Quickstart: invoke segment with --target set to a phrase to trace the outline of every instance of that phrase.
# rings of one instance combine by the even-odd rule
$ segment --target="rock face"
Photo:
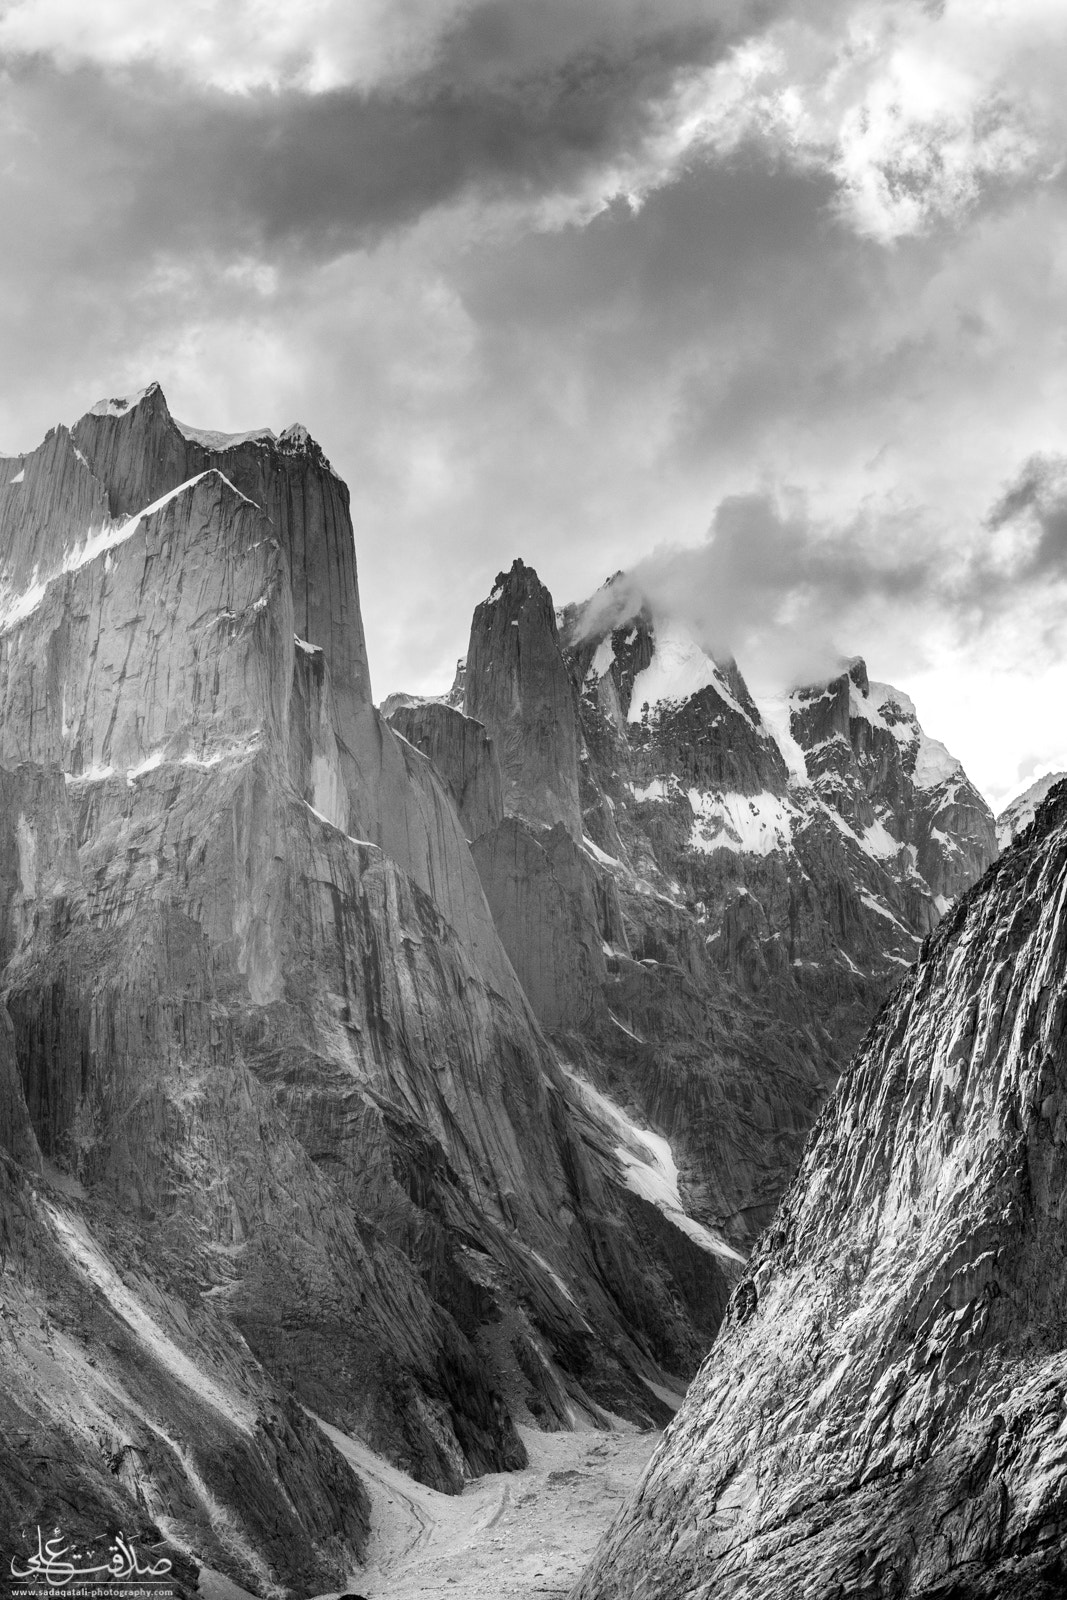
[[[1067,774],[1053,773],[1039,778],[1004,808],[996,820],[997,839],[1001,849],[1006,849],[1011,842],[1033,822],[1038,809],[1054,787],[1062,781]]]
[[[1067,1281],[1063,1242],[1067,1093],[1063,998],[1067,990],[1067,789],[1060,784],[1024,834],[949,914],[883,1012],[819,1122],[797,1176],[734,1294],[722,1332],[642,1482],[575,1593],[575,1600],[819,1597],[1053,1597],[1067,1588],[1067,1481],[1062,1438],[1067,1398]]]
[[[168,1552],[182,1594],[204,1560],[260,1595],[335,1590],[357,1563],[366,1537],[366,1497],[314,1417],[355,1433],[425,1482],[455,1492],[469,1475],[523,1464],[515,1420],[608,1426],[607,1409],[646,1424],[667,1414],[660,1389],[685,1383],[719,1321],[738,1268],[737,1256],[684,1215],[667,1158],[559,1066],[496,930],[466,836],[500,824],[500,778],[484,731],[454,711],[419,722],[442,773],[371,706],[346,491],[305,429],[227,437],[178,426],[155,385],[132,399],[106,401],[28,456],[0,462],[0,947],[7,1020],[0,1022],[0,1171],[6,1360],[0,1456],[0,1562],[19,1557],[38,1522],[86,1544],[117,1525]],[[31,1471],[25,1441],[44,1441]]]
[[[518,561],[474,614],[467,660],[465,710],[485,719],[493,748],[510,739],[505,821],[475,840],[474,855],[497,928],[534,1009],[565,1057],[604,1093],[668,1139],[682,1169],[684,1194],[692,1216],[743,1251],[769,1220],[837,1073],[887,994],[952,899],[973,882],[996,853],[992,816],[954,758],[922,732],[908,697],[869,680],[860,660],[832,680],[758,707],[735,662],[716,663],[676,621],[611,613],[611,589],[556,619],[551,598],[531,569]],[[455,737],[445,752],[415,718],[459,716],[437,703],[393,713],[393,720],[446,770],[454,794],[462,789],[462,753]],[[578,794],[581,833],[541,802],[548,790]]]
[[[539,824],[562,824],[574,839],[582,835],[577,773],[579,734],[572,685],[558,646],[555,617],[550,596],[533,571],[517,560],[509,573],[499,575],[493,592],[476,610],[465,667],[465,713],[484,725],[497,753],[503,777],[505,809]]]
[[[387,718],[392,727],[414,746],[425,753],[448,787],[468,840],[473,841],[494,829],[504,816],[501,774],[494,747],[483,724],[438,701],[425,701],[396,706]]]

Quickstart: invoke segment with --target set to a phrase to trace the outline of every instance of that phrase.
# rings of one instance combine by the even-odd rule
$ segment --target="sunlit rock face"
[[[649,1145],[617,1106],[586,1100],[549,1045],[498,933],[467,838],[501,823],[501,774],[485,731],[462,717],[431,731],[442,771],[371,706],[347,492],[304,429],[226,437],[177,425],[155,385],[134,398],[106,401],[30,455],[0,462],[0,943],[8,1021],[0,1029],[1,1244],[17,1273],[3,1304],[18,1347],[6,1376],[0,1469],[4,1562],[63,1504],[81,1508],[66,1532],[84,1543],[114,1523],[168,1554],[183,1594],[203,1561],[259,1594],[335,1591],[359,1560],[367,1534],[366,1497],[314,1418],[348,1429],[430,1485],[456,1492],[471,1475],[523,1464],[516,1420],[606,1426],[609,1411],[646,1424],[669,1414],[661,1393],[695,1372],[741,1267],[736,1254],[685,1214],[667,1146]],[[20,1440],[48,1440],[50,1465],[28,1480]],[[457,748],[477,780],[455,789]]]
[[[769,1220],[836,1074],[952,899],[973,882],[996,853],[992,816],[955,758],[923,733],[908,697],[869,680],[862,660],[849,663],[835,679],[756,704],[736,663],[717,661],[676,619],[618,614],[611,585],[591,602],[558,614],[534,571],[519,561],[475,611],[461,688],[465,713],[483,718],[493,752],[507,748],[503,822],[482,832],[472,848],[497,928],[533,1007],[568,1059],[667,1136],[681,1161],[685,1190],[695,1214],[743,1250]],[[442,754],[418,719],[459,716],[441,703],[405,698],[392,717],[430,757],[446,762],[452,792],[460,792],[468,769],[455,741]],[[571,810],[544,802],[577,789],[580,833]]]
[[[692,1600],[713,1596],[776,1600],[780,1596],[1053,1597],[1067,1585],[1067,1469],[1065,1459],[1067,1284],[1064,1247],[1067,937],[1067,794],[1061,784],[1028,830],[949,914],[883,1012],[815,1129],[799,1172],[736,1290],[719,1338],[632,1501],[618,1518],[574,1600]]]

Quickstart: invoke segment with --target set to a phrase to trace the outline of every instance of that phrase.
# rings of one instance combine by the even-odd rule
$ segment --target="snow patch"
[[[655,801],[666,801],[669,797],[669,781],[661,778],[653,778],[645,788],[630,785],[634,800],[640,802]]]
[[[581,842],[584,849],[600,864],[611,867],[621,867],[622,863],[616,858],[608,854],[587,837],[583,835]]]
[[[64,773],[64,779],[66,784],[75,784],[92,783],[104,781],[114,776],[114,769],[111,765],[90,767],[77,774]]]
[[[917,712],[914,702],[907,694],[885,683],[872,681],[869,685],[869,703],[881,714],[884,725],[889,726],[898,740],[909,741],[912,730],[901,730],[901,718],[884,717],[886,708],[895,708],[904,719],[910,719],[917,724]]]
[[[25,477],[25,471],[24,466],[16,475],[9,480],[9,484],[17,484],[23,482]]]
[[[303,804],[318,820],[334,831],[340,833],[348,842],[363,848],[376,850],[380,848],[372,841],[359,839],[348,834],[326,815],[317,809],[309,802],[304,799]]]
[[[897,858],[901,849],[901,843],[892,837],[882,823],[877,818],[861,835],[855,831],[835,807],[820,799],[819,804],[822,811],[830,819],[841,834],[873,860],[880,862]]]
[[[102,416],[123,417],[145,398],[149,393],[158,388],[158,384],[153,383],[129,396],[107,398],[97,401],[90,409],[89,415]]]
[[[638,1044],[642,1044],[647,1043],[640,1036],[624,1023],[608,1008],[608,1015],[613,1024],[625,1035]]]
[[[157,1323],[119,1276],[79,1219],[72,1217],[50,1201],[42,1199],[39,1203],[49,1220],[60,1245],[82,1274],[103,1293],[111,1307],[160,1363],[187,1388],[248,1435],[254,1431],[255,1417],[237,1396],[225,1390],[187,1355]]]
[[[599,643],[590,666],[590,672],[599,678],[608,673],[615,658],[611,635],[609,634]]]
[[[677,1227],[702,1248],[721,1258],[743,1263],[745,1258],[716,1233],[693,1219],[685,1212],[678,1185],[678,1170],[669,1140],[640,1128],[611,1100],[565,1066],[564,1071],[588,1109],[593,1110],[614,1129],[620,1140],[615,1149],[623,1169],[624,1182],[629,1189],[654,1205]]]
[[[1056,771],[1042,775],[1033,782],[1007,805],[996,819],[997,840],[1001,849],[1005,849],[1017,835],[1026,829],[1034,819],[1037,810],[1056,784],[1062,781],[1067,774],[1061,771]]]
[[[894,924],[898,928],[910,939],[915,939],[915,937],[892,911],[869,891],[865,889],[860,889],[860,897],[863,902],[871,911]]]
[[[684,702],[704,688],[713,687],[723,701],[751,725],[751,718],[737,702],[714,661],[681,624],[673,621],[662,623],[657,619],[654,625],[654,648],[652,660],[635,678],[632,691],[629,716],[631,722],[640,721],[641,706],[647,703],[651,707],[665,701]]]
[[[802,786],[808,786],[809,778],[805,752],[793,736],[791,730],[791,697],[784,694],[753,697],[762,722],[778,748],[786,764],[791,780]]]
[[[871,682],[868,704],[878,725],[887,728],[901,746],[915,746],[915,760],[912,781],[918,789],[931,789],[956,776],[962,776],[962,765],[941,742],[926,735],[919,724],[914,703],[908,695],[884,683]]]
[[[718,849],[765,856],[775,851],[790,848],[796,812],[789,802],[768,792],[751,795],[709,793],[690,788],[688,796],[694,817],[689,840],[689,847],[707,855]]]
[[[932,789],[962,771],[961,764],[941,742],[930,738],[920,732],[913,776],[913,783],[920,789]]]
[[[901,848],[901,843],[893,837],[878,818],[862,831],[861,842],[867,853],[880,860],[895,859]]]
[[[20,595],[5,595],[0,603],[0,634],[24,620],[33,613],[44,598],[47,588],[47,581],[39,582],[36,578],[37,568],[34,567],[34,580],[29,588]]]
[[[58,577],[78,571],[102,555],[107,560],[114,549],[128,542],[144,519],[153,516],[208,476],[216,476],[242,501],[250,505],[256,505],[216,469],[208,469],[171,490],[133,516],[121,522],[110,523],[96,530],[90,529],[83,543],[65,551],[60,567],[41,582],[35,567],[30,587],[20,595],[6,594],[0,598],[0,634],[24,620],[40,605],[50,584]]]
[[[126,780],[128,786],[133,787],[137,779],[159,768],[166,758],[163,748],[150,753],[139,765],[127,769]]]
[[[176,419],[172,419],[179,431],[187,440],[197,443],[210,450],[219,452],[247,443],[277,443],[277,437],[271,429],[266,427],[255,429],[240,433],[226,433],[221,431],[200,429],[181,422]]]

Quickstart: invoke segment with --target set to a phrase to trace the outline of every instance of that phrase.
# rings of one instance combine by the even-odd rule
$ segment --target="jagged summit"
[[[123,416],[146,400],[151,400],[158,396],[165,406],[166,402],[160,383],[154,380],[142,389],[128,396],[104,398],[96,402],[90,409],[89,414],[96,416]]]
[[[259,444],[281,450],[305,451],[312,456],[327,470],[333,471],[320,447],[303,424],[295,422],[277,435],[269,426],[231,433],[197,427],[180,421],[172,416],[163,390],[158,381],[154,381],[129,396],[103,398],[92,406],[86,416],[93,418],[126,419],[140,412],[144,412],[144,418],[166,417],[186,440],[213,453],[222,453],[244,445]]]
[[[472,622],[463,701],[470,725],[441,701],[391,710],[396,727],[442,768],[454,796],[483,797],[464,806],[468,836],[495,922],[536,1012],[602,1091],[625,1094],[677,1153],[697,1220],[744,1249],[768,1216],[836,1072],[950,900],[972,882],[995,852],[989,810],[950,757],[939,766],[906,696],[870,682],[862,658],[843,663],[839,675],[771,702],[753,696],[736,661],[716,659],[680,618],[657,617],[619,581],[587,603],[557,611],[536,572],[520,559],[499,575]],[[486,803],[500,770],[503,816]],[[759,1130],[778,1129],[772,1153]]]
[[[1032,823],[1038,809],[1055,787],[1067,778],[1067,773],[1055,772],[1038,778],[1008,804],[997,817],[997,835],[1000,846],[1003,850]]]

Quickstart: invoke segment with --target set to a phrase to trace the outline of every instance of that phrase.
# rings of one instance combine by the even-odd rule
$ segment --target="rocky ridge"
[[[717,662],[677,620],[618,613],[612,583],[589,603],[557,613],[534,571],[518,560],[474,614],[461,697],[393,710],[390,720],[434,759],[454,795],[472,782],[487,784],[505,749],[511,776],[501,779],[505,818],[472,821],[472,850],[497,928],[537,1014],[569,1064],[617,1105],[668,1140],[681,1169],[682,1194],[692,1215],[743,1252],[769,1220],[834,1079],[879,1006],[953,899],[976,879],[997,851],[990,811],[954,757],[922,731],[910,699],[885,685],[869,683],[864,662],[852,661],[832,680],[758,707],[735,662]],[[489,742],[475,749],[463,715],[482,723]],[[417,719],[433,719],[433,740]]]
[[[1062,1443],[1067,1391],[1063,1209],[1067,1057],[1064,1046],[1064,997],[1067,992],[1067,788],[1060,784],[1039,809],[1036,819],[924,943],[919,961],[888,1003],[818,1124],[794,1182],[733,1295],[728,1318],[683,1407],[575,1594],[575,1600],[703,1600],[711,1595],[759,1600],[790,1596],[1052,1600],[1067,1585],[1067,1466]]]
[[[347,491],[304,428],[226,436],[178,425],[155,384],[133,398],[106,401],[30,454],[0,461],[0,921],[6,1015],[0,1078],[4,1351],[0,1558],[6,1567],[38,1524],[60,1520],[76,1542],[120,1527],[172,1558],[183,1595],[202,1560],[259,1594],[309,1593],[342,1583],[364,1550],[367,1508],[357,1478],[313,1418],[357,1436],[428,1484],[456,1492],[472,1474],[522,1465],[516,1419],[553,1427],[662,1419],[718,1323],[739,1264],[697,1225],[675,1226],[646,1192],[662,1181],[663,1155],[577,1086],[549,1047],[496,928],[465,833],[499,811],[501,790],[473,724],[458,743],[485,779],[457,790],[371,703]]]

